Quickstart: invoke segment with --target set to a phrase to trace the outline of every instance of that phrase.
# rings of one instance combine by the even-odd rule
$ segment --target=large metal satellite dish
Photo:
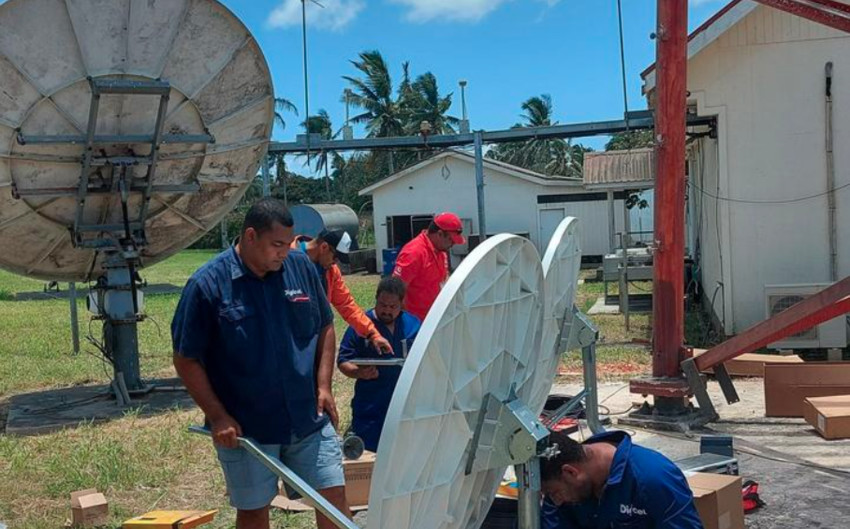
[[[143,317],[135,269],[161,260],[193,243],[230,211],[250,184],[267,149],[273,114],[273,89],[266,61],[256,41],[236,17],[215,0],[8,0],[0,9],[0,174],[0,266],[31,277],[72,281],[96,281],[93,307],[104,323],[104,355],[114,365],[116,394],[127,400],[134,393],[147,391],[139,375],[136,323]]]
[[[0,9],[0,165],[0,266],[36,278],[75,281],[89,280],[101,273],[104,239],[123,237],[125,227],[119,190],[126,190],[130,232],[139,237],[140,264],[149,265],[185,248],[216,224],[235,205],[255,175],[269,138],[273,113],[273,90],[268,68],[260,48],[243,24],[222,5],[212,0],[8,0]]]
[[[520,397],[530,395],[532,377],[539,362],[543,307],[543,274],[538,252],[527,239],[510,235],[498,235],[487,240],[469,255],[450,278],[431,309],[409,355],[397,385],[382,434],[372,480],[368,518],[368,528],[476,528],[483,522],[506,466],[465,473],[468,460],[464,451],[472,442],[486,397],[491,395],[501,400],[510,399],[513,387]],[[494,454],[479,450],[475,460],[486,467]]]
[[[581,262],[581,255],[578,218],[567,217],[557,227],[547,247],[542,261],[545,286],[545,302],[540,361],[537,367],[534,385],[527,403],[530,409],[538,414],[542,411],[552,386],[561,354],[567,350],[569,336],[564,336],[567,320],[572,318],[574,302]]]

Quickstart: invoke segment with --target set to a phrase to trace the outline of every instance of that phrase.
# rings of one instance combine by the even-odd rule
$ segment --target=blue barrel
[[[396,261],[400,248],[388,248],[382,250],[382,262],[383,260],[382,276],[385,277],[391,275],[395,266]]]

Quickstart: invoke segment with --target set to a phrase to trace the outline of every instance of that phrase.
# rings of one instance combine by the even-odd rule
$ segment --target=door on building
[[[434,216],[433,214],[424,214],[420,215],[409,215],[386,217],[387,237],[387,244],[388,248],[400,248],[419,234],[423,230],[427,229]]]
[[[561,221],[566,217],[566,211],[564,207],[556,208],[539,209],[539,250],[542,256],[550,240]]]

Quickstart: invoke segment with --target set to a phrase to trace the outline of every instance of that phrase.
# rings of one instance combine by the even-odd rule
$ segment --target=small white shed
[[[688,66],[689,105],[701,116],[717,116],[717,131],[694,130],[689,146],[689,237],[698,251],[696,256],[704,297],[713,317],[728,335],[738,333],[835,279],[850,276],[850,35],[748,0],[733,0],[689,37]],[[842,317],[804,336],[790,347],[841,347],[847,344],[847,327]],[[652,106],[654,98],[655,73],[652,67],[643,73],[645,93]],[[827,64],[832,63],[831,106],[827,100]],[[830,221],[829,191],[835,191],[834,221]],[[830,186],[830,164],[834,183]]]
[[[583,256],[601,256],[609,251],[607,195],[605,191],[591,191],[585,188],[581,179],[549,176],[485,158],[484,162],[485,208],[488,235],[505,232],[526,235],[541,252],[560,221],[567,216],[576,216],[581,222]],[[400,247],[426,227],[434,214],[445,211],[453,212],[463,219],[474,244],[479,234],[474,156],[464,151],[449,150],[414,165],[360,191],[360,195],[372,195],[378,263],[382,266],[382,249]],[[616,229],[622,230],[624,192],[615,195]]]

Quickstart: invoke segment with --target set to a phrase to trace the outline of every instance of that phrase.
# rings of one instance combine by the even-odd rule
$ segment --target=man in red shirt
[[[404,301],[406,310],[423,321],[439,293],[448,276],[448,251],[454,244],[465,244],[465,239],[462,234],[463,226],[458,216],[452,213],[441,213],[435,216],[428,229],[423,231],[403,247],[397,258],[393,275],[403,280],[407,285],[407,294]]]

